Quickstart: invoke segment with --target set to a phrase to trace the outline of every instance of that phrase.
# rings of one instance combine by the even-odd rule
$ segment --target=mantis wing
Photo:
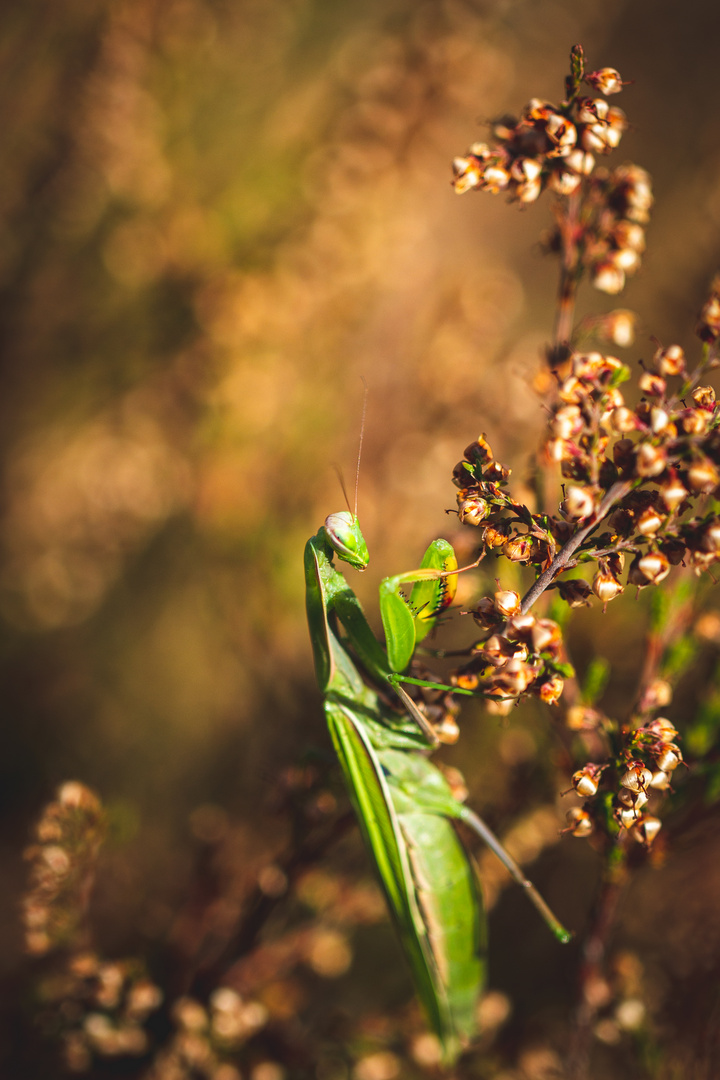
[[[485,923],[474,868],[447,816],[409,796],[406,788],[407,774],[402,788],[393,784],[392,770],[398,759],[405,764],[410,758],[424,776],[429,769],[446,788],[443,776],[418,753],[378,749],[371,744],[363,722],[350,706],[332,695],[325,702],[328,724],[367,847],[372,854],[421,1001],[440,1040],[446,1062],[451,1063],[476,1032],[476,1004],[485,973],[481,954],[485,939]]]

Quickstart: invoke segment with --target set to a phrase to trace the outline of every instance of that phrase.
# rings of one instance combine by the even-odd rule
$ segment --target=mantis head
[[[348,511],[343,511],[327,516],[324,526],[327,538],[331,546],[339,558],[361,571],[366,570],[369,560],[369,553],[356,516]]]

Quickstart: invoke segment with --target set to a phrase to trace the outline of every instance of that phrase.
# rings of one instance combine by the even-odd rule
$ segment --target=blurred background
[[[34,822],[60,782],[79,779],[101,795],[111,822],[93,906],[95,944],[105,957],[144,956],[152,972],[198,880],[197,859],[223,851],[226,880],[250,879],[288,843],[287,815],[273,813],[279,779],[312,757],[322,776],[332,769],[305,627],[301,558],[304,542],[343,501],[334,466],[353,482],[365,377],[369,388],[359,512],[373,560],[367,575],[352,582],[371,611],[380,577],[414,566],[432,536],[453,534],[451,468],[481,430],[521,481],[545,420],[531,382],[551,331],[556,275],[538,240],[551,221],[548,197],[523,212],[490,195],[454,195],[449,161],[486,133],[482,123],[535,97],[560,100],[570,45],[582,41],[590,68],[611,65],[633,82],[618,100],[632,122],[614,161],[634,160],[653,175],[656,203],[643,268],[619,300],[641,317],[637,344],[622,357],[630,363],[654,349],[649,336],[691,347],[693,320],[720,260],[720,94],[716,74],[720,10],[701,2],[597,0],[333,0],[23,0],[0,10],[0,373],[0,699],[3,717],[0,931],[3,984],[11,1018],[19,988],[32,985],[16,912],[27,872],[21,857]],[[307,1076],[340,1080],[390,1040],[382,1011],[408,1008],[409,988],[380,909],[370,896],[365,929],[334,929],[339,954],[263,986],[263,1006],[277,1025],[294,1016],[296,1042],[250,1048],[246,1074],[260,1080]],[[655,878],[644,877],[628,915],[627,972],[652,963],[659,1028],[680,1060],[710,1060],[699,1031],[672,1020],[678,994],[717,973],[718,897],[693,890],[693,875],[720,853],[720,835],[710,819]],[[557,839],[549,735],[522,714],[508,729],[486,716],[446,757],[465,772],[475,803],[501,830],[518,810],[537,817],[538,877],[569,920],[585,918],[596,871],[591,851],[578,841]],[[532,930],[523,902],[508,891],[491,922],[491,987],[509,1036],[467,1075],[550,1077],[571,1006],[573,962]],[[598,610],[580,620],[579,641],[597,634],[615,669],[619,703],[636,667],[641,608],[627,604],[602,625]],[[328,859],[326,893],[347,876],[375,894],[362,852],[352,833]],[[12,1076],[46,1075],[19,1042],[14,1020],[2,1036]],[[696,897],[688,930],[668,961],[660,933],[676,920],[688,890]],[[580,311],[608,311],[618,300],[585,291]],[[148,1060],[123,1060],[115,1074],[142,1075]],[[398,1076],[386,1062],[359,1080]],[[623,1033],[602,1052],[623,1055]],[[652,1046],[639,1055],[652,1076]]]

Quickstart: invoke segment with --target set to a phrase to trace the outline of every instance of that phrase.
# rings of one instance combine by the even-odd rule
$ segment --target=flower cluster
[[[32,956],[42,956],[54,949],[72,944],[81,929],[94,873],[97,854],[104,835],[104,816],[100,802],[92,791],[78,782],[67,782],[59,788],[56,799],[47,806],[35,830],[35,842],[24,854],[31,863],[30,886],[23,902],[23,915],[26,949]]]
[[[624,84],[617,70],[607,67],[585,75],[582,51],[578,46],[572,53],[573,73],[567,81],[568,97],[558,105],[532,98],[518,118],[506,117],[492,124],[492,145],[483,142],[472,145],[465,156],[453,160],[453,186],[458,194],[471,190],[508,193],[512,199],[524,204],[534,202],[546,187],[560,197],[576,195],[585,180],[586,192],[582,212],[574,223],[572,240],[580,265],[588,269],[595,287],[613,295],[623,288],[626,276],[637,271],[645,245],[644,229],[653,200],[649,175],[637,166],[625,165],[611,171],[596,166],[596,160],[616,149],[627,126],[626,114],[602,97],[582,97],[579,92],[582,81],[604,96],[618,93]],[[549,250],[560,250],[563,244],[557,228],[546,241]]]
[[[567,831],[578,837],[585,837],[593,833],[599,821],[606,820],[608,808],[618,829],[627,829],[634,840],[647,847],[653,843],[661,828],[661,820],[654,814],[664,793],[671,789],[672,774],[683,761],[681,750],[677,744],[678,731],[666,717],[655,717],[625,733],[623,750],[614,763],[609,761],[603,764],[588,763],[573,774],[570,788],[585,800],[584,805],[571,808],[567,814]],[[670,702],[670,687],[659,679],[658,686],[663,688],[662,700],[665,705]]]

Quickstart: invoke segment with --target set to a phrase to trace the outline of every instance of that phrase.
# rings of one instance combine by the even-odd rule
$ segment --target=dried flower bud
[[[639,387],[642,392],[654,397],[664,397],[666,390],[666,381],[661,377],[651,372],[645,371],[641,376],[638,383]]]
[[[662,376],[675,376],[684,374],[686,368],[686,364],[684,350],[678,345],[672,345],[666,348],[659,348],[654,355],[652,363],[655,371]]]
[[[631,831],[633,838],[644,845],[649,847],[652,843],[661,829],[662,825],[661,821],[654,816],[646,815]]]
[[[540,685],[538,693],[540,698],[545,704],[552,705],[557,704],[562,695],[564,687],[564,681],[562,677],[554,673]]]
[[[599,121],[604,121],[607,117],[609,109],[609,105],[604,99],[600,98],[595,99],[585,98],[578,103],[578,112],[577,114],[579,122],[592,125]]]
[[[640,705],[641,711],[645,712],[666,706],[672,701],[672,688],[669,682],[663,679],[655,679],[644,689]],[[663,718],[657,718],[644,727],[650,730],[652,725],[660,725],[667,724],[674,733],[669,742],[673,739],[677,733],[670,723]],[[653,733],[657,733],[656,729],[652,728]]]
[[[601,714],[596,710],[588,706],[580,705],[569,708],[566,715],[566,725],[570,730],[577,731],[594,731],[601,725]]]
[[[565,165],[573,171],[582,176],[589,176],[592,172],[595,166],[595,159],[592,153],[586,152],[578,147],[564,158]]]
[[[578,405],[565,405],[558,409],[549,425],[552,432],[560,439],[567,440],[579,434],[585,428],[585,422],[581,410]]]
[[[637,446],[635,460],[635,468],[639,476],[648,478],[658,476],[665,470],[667,463],[667,452],[664,447],[657,446],[643,442]]]
[[[557,588],[563,600],[568,603],[571,608],[583,606],[589,606],[589,598],[592,593],[590,586],[582,579],[576,578],[558,582]]]
[[[666,519],[664,515],[660,514],[653,506],[648,506],[639,516],[636,523],[637,531],[644,536],[653,536],[663,524]]]
[[[715,392],[713,388],[709,386],[698,386],[692,393],[693,400],[698,407],[709,409],[713,409],[715,405]]]
[[[458,518],[461,523],[476,526],[480,525],[488,513],[489,509],[488,503],[484,499],[477,497],[471,497],[463,498],[461,494],[458,495]]]
[[[561,505],[561,512],[566,521],[579,521],[591,516],[595,509],[595,495],[591,489],[570,485],[566,491],[566,496]]]
[[[692,492],[699,493],[708,493],[714,490],[720,482],[720,475],[717,468],[709,458],[699,458],[691,464],[687,471],[687,481]]]
[[[457,157],[452,161],[453,177],[452,185],[456,193],[461,194],[478,187],[481,183],[484,166],[475,156],[471,155],[467,157]]]
[[[537,544],[532,537],[525,535],[518,535],[509,539],[503,546],[503,553],[511,562],[528,562],[537,552]]]
[[[488,630],[498,625],[500,621],[495,605],[494,601],[490,596],[485,596],[480,599],[472,614],[476,622],[480,625],[482,629]]]
[[[581,807],[573,807],[566,813],[566,819],[568,823],[568,827],[564,831],[569,832],[574,836],[582,838],[586,837],[592,833],[594,826],[589,813]]]
[[[648,800],[648,795],[644,791],[633,791],[623,786],[618,793],[618,800],[624,807],[629,808],[635,811],[635,817],[639,816],[637,812],[647,804]]]
[[[598,290],[610,295],[615,295],[621,291],[625,285],[625,272],[611,260],[604,260],[597,263],[592,270],[592,283]]]
[[[677,477],[677,475],[673,472],[668,480],[663,483],[660,488],[660,495],[662,500],[669,512],[676,510],[689,495],[688,491]]]
[[[659,551],[651,551],[646,554],[634,560],[628,574],[628,583],[642,587],[648,584],[656,585],[666,577],[670,571],[669,559]]]
[[[515,615],[520,611],[521,601],[520,595],[516,592],[512,590],[500,590],[494,594],[494,605],[497,612],[505,618],[509,618]]]
[[[650,427],[653,434],[657,435],[663,433],[667,436],[670,425],[670,417],[667,411],[663,408],[659,406],[652,406],[650,413]]]
[[[624,828],[631,828],[639,823],[640,819],[640,812],[633,806],[621,806],[617,808],[615,815],[620,826]]]
[[[712,281],[710,296],[702,308],[696,330],[700,339],[707,343],[713,343],[720,335],[720,276],[716,276]]]
[[[483,530],[482,535],[483,542],[486,548],[491,549],[500,548],[504,546],[508,539],[509,525],[506,523],[502,523],[498,526],[490,525],[486,525]]]
[[[598,92],[607,96],[615,94],[621,91],[624,84],[619,73],[616,69],[609,67],[605,67],[584,76],[584,81],[590,85]]]
[[[542,618],[535,620],[531,630],[531,635],[533,650],[537,653],[548,652],[553,654],[558,653],[562,646],[562,632],[559,624],[550,619]]]
[[[592,584],[592,590],[598,599],[605,604],[617,597],[623,590],[621,583],[608,571],[599,569],[594,576]]]
[[[548,185],[552,191],[561,196],[570,196],[577,190],[581,182],[581,176],[564,168],[551,171],[548,178]]]
[[[626,434],[635,431],[638,426],[637,418],[634,412],[630,409],[626,407],[621,407],[613,410],[610,419],[610,423],[613,430],[621,434]]]
[[[645,724],[640,730],[650,734],[664,743],[673,744],[674,740],[678,735],[678,731],[669,719],[662,717],[657,717]],[[661,703],[665,704],[669,703],[669,699]],[[662,685],[669,686],[666,683]]]
[[[628,763],[627,770],[620,779],[620,784],[624,787],[635,792],[644,791],[652,778],[652,774],[642,761],[632,761]]]
[[[669,774],[658,769],[653,775],[648,786],[656,790],[666,790],[670,788],[671,784],[671,778]]]
[[[534,158],[524,157],[520,157],[513,160],[510,171],[512,178],[520,184],[532,182],[539,178],[542,171],[542,166],[541,162]]]
[[[676,769],[683,759],[680,749],[675,743],[669,742],[663,746],[663,748],[657,752],[652,752],[658,769],[664,772],[670,773]]]
[[[571,780],[572,786],[578,794],[584,797],[593,797],[597,792],[599,783],[604,766],[600,766],[592,763],[588,763],[581,769],[576,771],[572,776]]]
[[[626,309],[618,309],[598,318],[598,330],[608,340],[619,347],[625,348],[633,344],[635,337],[635,329],[637,318],[634,312]]]
[[[542,191],[542,182],[540,178],[518,184],[515,190],[515,196],[522,204],[529,204],[537,200]]]

